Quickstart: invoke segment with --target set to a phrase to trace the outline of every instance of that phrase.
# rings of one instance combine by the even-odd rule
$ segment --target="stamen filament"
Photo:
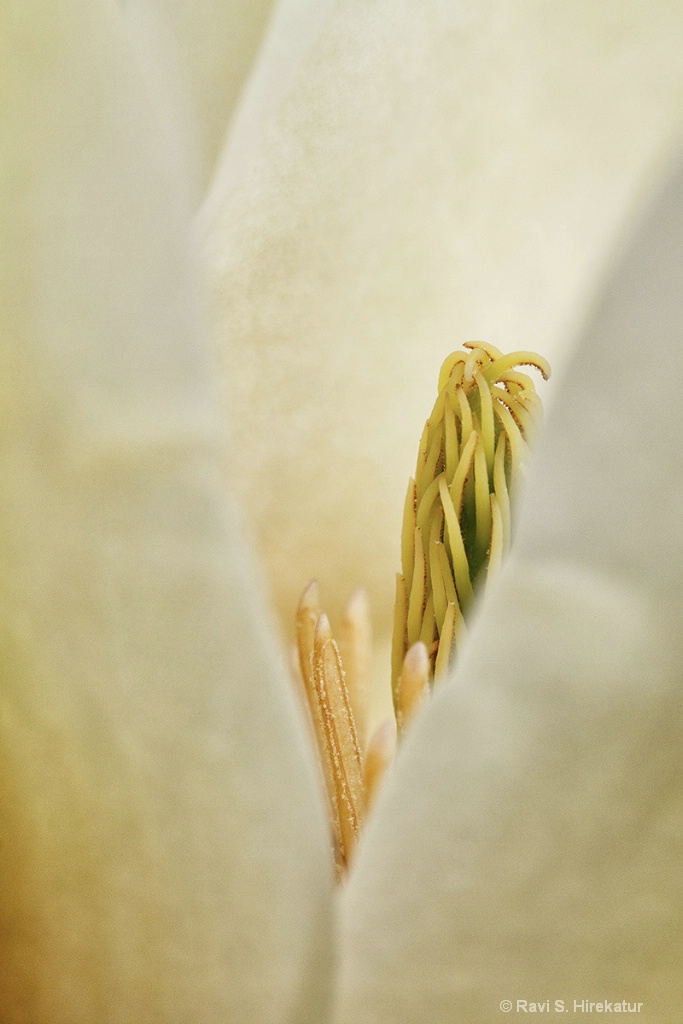
[[[505,372],[519,365],[533,366],[541,372],[544,380],[548,380],[551,374],[550,364],[544,358],[530,351],[516,351],[499,357],[492,361],[484,371],[485,378],[490,385],[501,378]]]
[[[405,652],[408,646],[407,633],[408,593],[404,576],[398,573],[396,577],[396,594],[395,598],[392,643],[392,696],[395,709],[398,704],[398,684]]]
[[[358,743],[361,750],[365,749],[367,740],[368,712],[371,697],[372,647],[372,633],[368,595],[364,588],[357,588],[352,595],[341,623],[339,634],[339,649],[345,673],[345,679],[354,719]]]
[[[332,764],[335,798],[333,807],[338,819],[340,842],[340,860],[343,867],[347,867],[357,841],[363,817],[363,763],[338,648],[333,638],[327,617],[324,613],[319,616],[314,635],[313,666],[313,678],[317,703],[320,709],[324,732],[325,749]]]
[[[474,460],[475,522],[476,526],[475,543],[477,561],[485,555],[489,540],[491,529],[491,519],[489,493],[489,477],[486,458],[483,445],[480,437],[475,450]]]
[[[458,625],[465,624],[461,614],[455,603],[449,603],[444,620],[434,667],[434,679],[437,680],[447,673],[453,643]]]
[[[479,393],[480,407],[480,422],[481,436],[486,459],[487,472],[491,473],[493,466],[495,439],[495,426],[493,408],[492,392],[487,385],[481,373],[477,372],[475,379]]]
[[[506,451],[507,447],[505,434],[501,431],[496,448],[493,477],[494,489],[502,519],[503,536],[505,549],[510,545],[511,519],[510,502],[505,470]]]
[[[410,588],[412,582],[413,562],[414,557],[413,544],[414,529],[417,524],[416,518],[417,508],[417,496],[415,480],[411,477],[408,488],[404,508],[402,535],[402,568],[407,587]]]
[[[422,534],[421,528],[416,527],[414,533],[414,561],[413,578],[409,601],[407,621],[407,629],[408,643],[411,644],[418,639],[424,608],[426,601],[425,595],[426,571]]]
[[[459,520],[450,493],[442,477],[440,481],[440,494],[443,507],[446,527],[446,534],[452,562],[456,588],[457,593],[461,604],[466,605],[472,597],[472,587],[470,579],[470,570]],[[472,434],[474,438],[476,443],[476,435]]]
[[[301,674],[306,695],[306,701],[315,736],[321,770],[330,812],[335,859],[339,871],[343,868],[342,841],[333,755],[327,740],[326,718],[329,708],[325,689],[316,682],[314,666],[314,651],[316,628],[321,613],[317,583],[313,580],[303,593],[298,606],[296,618],[296,634]]]
[[[445,467],[447,478],[452,480],[457,470],[458,460],[458,442],[455,413],[450,403],[446,407],[444,411],[445,457]]]

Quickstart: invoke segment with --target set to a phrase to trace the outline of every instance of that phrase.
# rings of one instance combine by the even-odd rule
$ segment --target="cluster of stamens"
[[[437,400],[421,436],[415,477],[410,480],[405,503],[402,536],[402,573],[398,573],[392,652],[392,690],[400,726],[408,651],[420,642],[426,650],[419,658],[425,683],[445,674],[465,627],[465,615],[477,588],[495,573],[511,538],[511,502],[523,476],[528,446],[541,414],[541,405],[531,377],[515,368],[521,365],[534,365],[547,380],[551,370],[545,360],[531,352],[516,352],[506,355],[484,342],[471,342],[461,351],[450,354],[441,367]],[[409,688],[415,689],[414,670],[410,665]]]
[[[337,875],[344,875],[377,784],[392,757],[397,729],[400,735],[437,678],[444,675],[464,634],[466,616],[477,591],[497,570],[511,537],[511,506],[524,474],[527,452],[542,411],[532,379],[517,367],[530,364],[547,380],[551,370],[544,358],[524,350],[505,355],[487,342],[471,342],[445,359],[440,371],[437,398],[420,440],[415,477],[409,483],[404,510],[401,546],[402,572],[397,575],[391,682],[396,723],[386,722],[367,740],[367,715],[370,687],[371,641],[367,599],[361,591],[352,598],[336,644],[328,620],[319,607],[317,585],[311,583],[302,596],[297,613],[296,673],[301,684],[322,769],[331,818]]]

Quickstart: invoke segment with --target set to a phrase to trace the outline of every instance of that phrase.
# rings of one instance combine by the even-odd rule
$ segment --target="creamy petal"
[[[683,635],[683,478],[680,448],[683,412],[678,392],[683,374],[683,164],[603,291],[554,408],[529,492],[516,550],[498,585],[484,601],[453,680],[439,692],[409,738],[361,846],[345,899],[342,991],[339,1022],[482,1022],[498,1019],[500,1001],[563,999],[570,1013],[576,1000],[641,1002],[640,1020],[675,1021],[680,1015],[683,907],[683,788],[681,784]]]
[[[174,97],[177,117],[193,130],[197,149],[197,169],[202,190],[207,186],[260,47],[275,0],[120,0],[128,21],[148,49],[149,58],[155,62],[157,73],[171,82],[181,79]]]
[[[212,189],[206,199],[202,212],[202,220],[211,232],[215,218],[220,216],[232,192],[249,180],[270,125],[293,84],[300,75],[308,52],[317,40],[328,16],[334,9],[336,0],[279,0],[274,5],[272,16],[260,50],[240,96],[212,181]]]
[[[0,1017],[9,1024],[179,1021],[324,1021],[331,959],[329,852],[315,779],[249,559],[233,523],[218,469],[222,438],[187,258],[190,203],[184,196],[164,112],[151,107],[114,3],[26,1],[1,6],[0,65],[3,101],[0,177],[0,317],[0,642],[2,673],[0,692]]]
[[[657,181],[659,167],[677,135],[683,88],[679,41],[683,15],[680,5],[662,0],[645,5],[617,0],[554,5],[544,2],[379,0],[367,5],[348,0],[332,5],[294,75],[288,72],[281,95],[250,144],[250,174],[235,188],[235,165],[228,160],[213,188],[206,254],[220,357],[225,365],[227,397],[235,411],[234,471],[241,500],[253,516],[279,608],[287,623],[306,579],[316,574],[333,620],[358,582],[369,586],[379,636],[388,632],[404,487],[414,463],[417,436],[435,394],[435,375],[444,356],[466,339],[482,337],[506,348],[536,347],[561,369],[563,347],[594,288],[597,273],[633,211]],[[263,60],[249,89],[272,70]]]

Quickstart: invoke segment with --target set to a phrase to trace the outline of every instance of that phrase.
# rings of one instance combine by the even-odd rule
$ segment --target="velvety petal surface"
[[[683,882],[680,867],[683,848],[683,696],[681,685],[683,662],[683,479],[680,440],[683,418],[679,392],[683,371],[683,165],[653,209],[603,290],[556,400],[530,484],[515,553],[483,604],[454,676],[438,693],[409,736],[361,846],[344,901],[344,947],[339,1022],[488,1022],[522,1017],[517,1000],[552,1004],[535,1019],[555,1019],[554,999],[563,1000],[568,1013],[589,1015],[583,1001],[641,1004],[630,1018],[654,1024],[678,1022],[683,992]]]
[[[0,1018],[8,1024],[124,1024],[158,1022],[317,1022],[325,1019],[331,952],[329,851],[312,767],[259,595],[260,585],[234,524],[218,467],[223,443],[189,261],[189,202],[177,169],[177,137],[165,131],[172,118],[151,103],[116,4],[77,0],[5,2],[0,13],[0,88],[3,110],[0,146],[0,666]]]
[[[194,140],[199,188],[203,190],[210,181],[227,132],[261,46],[274,3],[270,0],[120,0],[126,18],[140,40],[149,48],[148,56],[159,76],[177,87],[172,97],[174,114]]]
[[[683,91],[683,64],[680,59],[681,5],[669,1],[550,4],[544,0],[340,1],[325,6],[313,41],[302,50],[299,70],[276,73],[265,54],[250,83],[257,126],[248,141],[248,160],[225,158],[211,191],[205,252],[218,350],[225,372],[227,398],[235,413],[232,469],[244,506],[250,511],[282,616],[289,623],[299,591],[311,576],[319,577],[326,606],[334,614],[358,582],[369,585],[378,634],[388,631],[404,489],[414,463],[419,432],[435,396],[436,377],[442,358],[468,338],[484,338],[504,348],[535,347],[550,358],[560,380],[564,347],[595,288],[596,276],[636,207],[657,180],[657,170],[677,134]],[[286,47],[274,26],[269,45],[276,65]]]

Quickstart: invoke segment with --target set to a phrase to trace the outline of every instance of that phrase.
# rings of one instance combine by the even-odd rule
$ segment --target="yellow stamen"
[[[457,469],[458,461],[458,442],[455,413],[450,403],[446,407],[444,413],[445,443],[445,467],[447,478],[452,480]]]
[[[484,370],[484,375],[487,381],[491,384],[502,378],[506,371],[511,370],[515,367],[521,365],[533,366],[541,372],[544,380],[548,380],[551,374],[550,366],[547,360],[533,352],[525,351],[516,351],[506,355],[502,355],[491,362]]]
[[[465,623],[456,603],[449,603],[445,616],[434,666],[434,675],[435,681],[446,674],[458,624]]]
[[[472,586],[470,578],[470,570],[459,519],[449,492],[443,478],[440,483],[440,491],[446,526],[445,537],[448,543],[457,593],[461,604],[467,604],[472,596]],[[471,437],[476,440],[474,433]]]
[[[466,443],[462,449],[462,453],[449,487],[449,490],[454,507],[458,516],[460,516],[464,499],[465,486],[469,477],[478,439],[476,433],[470,433]]]
[[[359,835],[364,810],[363,763],[338,648],[333,638],[327,616],[323,613],[319,617],[315,630],[313,660],[313,677],[316,700],[320,709],[324,732],[324,743],[328,758],[332,765],[335,794],[333,809],[337,816],[340,842],[340,860],[343,867],[348,865]]]
[[[417,499],[415,480],[411,478],[407,491],[404,509],[402,532],[402,571],[408,590],[412,582],[413,560],[414,556],[413,549],[413,540],[414,530],[416,525]]]
[[[413,578],[408,607],[407,627],[408,643],[411,644],[418,639],[421,626],[425,601],[426,571],[422,533],[420,528],[416,527],[414,534],[414,559]]]
[[[326,717],[329,708],[324,687],[321,694],[316,683],[314,668],[314,652],[316,627],[321,614],[317,582],[312,581],[305,590],[300,600],[296,617],[296,635],[301,675],[303,680],[307,703],[313,727],[321,770],[330,813],[335,859],[339,871],[343,868],[342,849],[342,841],[333,755],[327,741]]]
[[[502,520],[503,544],[504,550],[510,544],[511,515],[509,494],[505,471],[505,460],[507,447],[505,435],[501,432],[497,443],[494,464],[493,476],[494,490]]]
[[[437,552],[442,581],[445,591],[448,603],[453,604],[458,603],[452,569],[448,557],[444,543],[438,543],[437,548]]]
[[[487,385],[481,373],[477,372],[475,379],[479,393],[481,436],[486,458],[487,471],[491,473],[493,466],[495,439],[495,429],[492,392]]]
[[[526,350],[505,354],[486,342],[467,342],[463,351],[450,354],[441,366],[437,399],[420,442],[415,485],[409,485],[402,539],[402,560],[405,583],[396,599],[407,606],[397,610],[392,659],[392,679],[395,702],[398,694],[398,677],[402,671],[400,658],[418,638],[426,642],[436,672],[443,673],[462,633],[462,616],[472,602],[476,585],[493,574],[510,542],[510,492],[514,493],[524,470],[527,448],[540,414],[540,405],[531,377],[515,368],[521,365],[534,367],[547,379],[551,371],[545,359]],[[433,616],[439,638],[436,646],[431,641]]]
[[[474,463],[474,488],[475,522],[476,527],[475,542],[477,558],[481,558],[486,552],[491,530],[491,524],[489,480],[489,473],[487,467],[487,461],[483,445],[480,436],[475,450]]]
[[[432,591],[428,597],[425,609],[419,638],[426,646],[429,649],[437,634],[437,627],[434,609],[434,595]]]
[[[486,353],[491,361],[499,358],[503,355],[501,351],[491,344],[483,341],[472,341],[463,343],[463,348],[471,350],[475,348],[479,348]]]
[[[392,694],[394,706],[397,707],[398,699],[398,692],[397,687],[405,652],[407,648],[407,619],[408,597],[405,577],[399,573],[396,578],[396,595],[395,599],[392,642]]]
[[[418,480],[426,463],[427,459],[429,436],[429,421],[427,421],[422,434],[418,450],[415,479]]]
[[[507,408],[502,403],[496,402],[495,411],[507,436],[510,445],[512,469],[511,473],[510,490],[513,492],[523,472],[526,459],[526,444],[517,424]]]
[[[541,406],[531,378],[514,367],[529,364],[547,378],[551,372],[545,359],[523,350],[506,356],[487,342],[467,342],[462,351],[451,354],[441,367],[437,397],[419,444],[415,478],[409,482],[404,508],[401,542],[402,573],[397,574],[391,664],[391,681],[396,725],[401,735],[428,695],[432,682],[445,676],[466,631],[465,619],[478,587],[494,576],[511,541],[511,495],[523,470],[529,441],[540,419]],[[311,734],[315,741],[329,810],[331,834],[338,877],[343,878],[356,845],[364,819],[395,749],[396,731],[393,721],[386,721],[370,735],[372,641],[367,596],[361,589],[353,594],[341,625],[337,647],[327,618],[320,608],[317,584],[311,583],[303,593],[296,615],[296,653],[292,669],[306,706]]]
[[[362,588],[358,588],[352,595],[341,623],[339,634],[339,650],[345,673],[345,679],[355,723],[357,738],[361,750],[365,749],[367,739],[368,713],[371,696],[370,692],[372,663],[372,634],[369,602],[367,592]]]

